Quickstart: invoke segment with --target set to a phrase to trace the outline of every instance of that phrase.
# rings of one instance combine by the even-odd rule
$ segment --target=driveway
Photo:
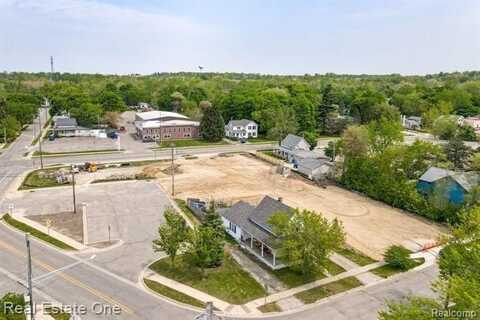
[[[94,262],[130,280],[136,281],[139,273],[146,265],[158,259],[159,255],[153,251],[151,243],[157,236],[157,229],[164,221],[163,210],[171,204],[156,182],[140,181],[130,181],[126,182],[113,182],[78,186],[76,191],[78,204],[82,202],[87,204],[88,245],[108,241],[109,237],[108,226],[110,225],[111,240],[120,240],[124,243],[117,248],[98,253]],[[5,203],[13,203],[15,207],[15,212],[25,216],[40,215],[72,211],[72,189],[68,187],[61,187],[57,188],[41,189],[32,192],[17,192],[8,196]]]

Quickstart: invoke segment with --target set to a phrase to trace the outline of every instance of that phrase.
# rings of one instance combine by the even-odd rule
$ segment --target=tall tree
[[[306,210],[301,211],[296,208],[291,219],[288,214],[283,212],[275,213],[268,222],[272,225],[275,234],[279,236],[279,257],[283,259],[290,267],[306,276],[311,275],[318,271],[322,271],[326,266],[330,253],[342,247],[345,240],[345,235],[341,223],[336,219],[331,222],[318,213],[312,211]]]
[[[225,131],[225,124],[223,118],[221,114],[216,107],[212,106],[204,108],[202,119],[200,123],[200,128],[201,134],[204,139],[208,141],[215,142],[220,141],[224,137]]]
[[[328,116],[333,112],[337,111],[336,98],[331,84],[327,84],[322,91],[322,99],[320,104],[318,107],[318,113],[317,122],[319,129],[324,133],[327,129]]]
[[[160,226],[158,230],[159,238],[153,241],[153,247],[155,251],[164,251],[170,258],[172,266],[173,266],[178,252],[187,239],[187,233],[188,229],[186,225],[185,220],[179,215],[171,209],[167,209],[164,213],[166,223]]]
[[[448,143],[445,146],[445,152],[447,159],[452,162],[455,168],[462,169],[466,166],[469,158],[472,152],[471,148],[465,145],[465,144],[460,138],[456,137],[448,141]]]

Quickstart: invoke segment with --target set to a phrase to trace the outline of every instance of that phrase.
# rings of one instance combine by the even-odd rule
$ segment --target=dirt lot
[[[323,214],[330,219],[337,218],[343,222],[347,235],[347,242],[351,245],[374,258],[379,259],[387,247],[393,244],[401,244],[411,248],[417,244],[423,244],[433,241],[439,233],[445,231],[442,227],[415,216],[341,188],[330,186],[324,189],[306,182],[299,178],[285,178],[275,173],[274,167],[260,160],[240,155],[229,157],[201,158],[194,160],[180,160],[176,162],[181,165],[181,173],[175,175],[175,185],[176,197],[182,198],[193,197],[222,200],[232,202],[242,199],[254,203],[260,200],[263,195],[282,197],[284,202],[290,206],[314,210]],[[170,176],[160,175],[159,180],[165,189],[170,191],[171,185]]]

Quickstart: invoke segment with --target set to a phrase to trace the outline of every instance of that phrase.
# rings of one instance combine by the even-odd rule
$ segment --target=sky
[[[322,74],[330,72],[340,74],[421,74],[473,70],[480,70],[480,0],[251,0],[0,0],[0,71],[50,71],[50,56],[54,56],[56,72],[71,72],[120,74],[191,71],[197,71],[199,65],[209,72],[242,72],[270,74]]]

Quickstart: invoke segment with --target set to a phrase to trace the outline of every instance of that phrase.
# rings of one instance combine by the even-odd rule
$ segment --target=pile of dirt
[[[143,174],[147,176],[154,177],[156,177],[161,171],[162,173],[162,168],[158,166],[155,166],[151,165],[143,168],[142,173]]]
[[[176,164],[174,166],[174,170],[172,170],[172,164],[160,171],[167,175],[172,175],[172,171],[176,175],[180,174],[184,171],[180,170],[180,165]]]

